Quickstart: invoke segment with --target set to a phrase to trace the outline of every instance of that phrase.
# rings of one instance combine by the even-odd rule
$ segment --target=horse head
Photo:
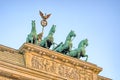
[[[56,27],[56,25],[52,25],[51,30],[50,28],[49,34],[54,33],[55,33]]]
[[[71,40],[71,38],[75,38],[76,36],[75,32],[72,30],[71,30],[66,39],[67,40]]]
[[[70,36],[72,37],[76,37],[76,35],[74,31],[72,30],[71,29]]]
[[[87,47],[88,45],[88,39],[85,39],[83,40],[79,43],[78,48],[83,47]]]

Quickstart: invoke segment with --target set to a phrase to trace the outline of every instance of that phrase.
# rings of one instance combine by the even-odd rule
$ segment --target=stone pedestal
[[[23,44],[19,50],[12,49],[1,45],[0,48],[0,80],[111,80],[108,78],[106,78],[98,75],[102,70],[103,69],[94,64],[80,60],[67,56],[57,52],[55,52],[51,50],[43,48],[39,46],[27,43],[28,44]],[[10,58],[9,55],[8,57],[6,53],[14,55],[12,57]],[[15,54],[16,56],[17,57],[13,57]],[[15,61],[11,61],[13,60],[17,60]],[[12,58],[12,60],[11,59]]]

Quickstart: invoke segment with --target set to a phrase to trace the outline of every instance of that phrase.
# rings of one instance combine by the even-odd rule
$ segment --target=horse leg
[[[65,55],[70,56],[70,52]]]
[[[60,52],[60,54],[63,50],[63,44],[62,44],[55,49],[56,52]]]
[[[33,39],[30,40],[33,45]]]
[[[45,48],[48,48],[47,39],[45,42]]]
[[[83,56],[86,57],[86,61],[85,59],[86,63],[88,59],[88,55]]]
[[[81,52],[80,51],[77,55],[78,60],[80,57]]]

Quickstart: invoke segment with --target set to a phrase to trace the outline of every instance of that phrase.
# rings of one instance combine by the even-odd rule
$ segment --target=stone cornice
[[[98,80],[113,80],[109,78],[108,78],[98,75]]]
[[[12,53],[18,53],[18,50],[5,46],[0,44],[0,51],[4,52],[4,51]]]
[[[78,60],[78,59],[67,56],[54,51],[46,49],[47,48],[43,48],[39,46],[33,44],[27,43],[26,43],[22,45],[19,50],[22,51],[30,51],[38,53],[36,54],[47,56],[53,59],[61,61],[64,63],[69,64],[71,64],[75,66],[84,68],[85,69],[90,70],[97,74],[100,74],[98,73],[102,71],[102,68],[101,68],[94,64],[80,60]]]

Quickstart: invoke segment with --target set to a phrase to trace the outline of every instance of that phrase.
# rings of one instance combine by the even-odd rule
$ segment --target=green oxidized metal
[[[70,51],[67,55],[71,56],[72,57],[78,58],[79,59],[81,57],[86,57],[86,60],[85,61],[89,60],[88,59],[88,55],[84,54],[86,53],[85,49],[88,45],[88,40],[86,39],[84,40],[83,40],[79,43],[78,48],[75,49]]]
[[[29,33],[26,40],[27,43],[37,44],[38,42],[38,40],[36,30],[35,20],[32,20],[32,27],[30,35]]]
[[[55,33],[56,29],[56,25],[53,25],[50,30],[48,36],[43,39],[40,43],[40,47],[41,46],[45,48],[49,48],[48,49],[52,46],[50,45],[53,45],[54,40],[53,35]]]
[[[76,37],[76,35],[73,30],[71,30],[66,38],[64,45],[63,43],[59,43],[61,44],[53,49],[53,50],[64,54],[68,53],[72,48],[72,38]]]

